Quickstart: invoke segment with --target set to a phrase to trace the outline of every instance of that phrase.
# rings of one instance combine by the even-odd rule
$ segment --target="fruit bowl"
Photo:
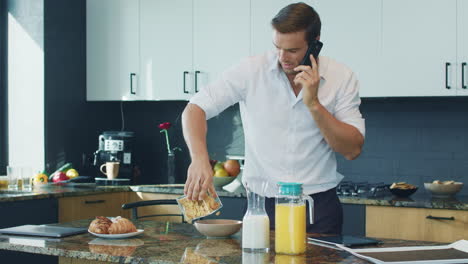
[[[236,179],[236,177],[228,176],[224,177],[213,177],[213,183],[215,187],[216,188],[220,188],[230,183],[234,180]]]
[[[199,220],[194,223],[195,228],[202,234],[208,237],[227,237],[236,233],[241,229],[242,225],[242,221],[235,220],[221,219],[208,219],[206,220]]]
[[[439,197],[444,198],[453,196],[461,190],[463,186],[463,182],[455,182],[451,184],[446,184],[428,183],[424,183],[424,185],[425,189],[431,193],[433,197]]]

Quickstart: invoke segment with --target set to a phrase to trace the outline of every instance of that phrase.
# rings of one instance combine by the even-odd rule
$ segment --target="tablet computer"
[[[345,247],[360,246],[371,245],[382,244],[382,241],[370,238],[357,236],[345,235],[337,235],[339,236],[335,236],[313,237],[308,237],[308,240],[317,242],[322,243],[337,245],[337,244],[347,246]]]
[[[64,237],[68,236],[87,232],[87,228],[65,227],[60,226],[42,225],[24,225],[8,228],[0,229],[0,233],[4,234],[15,235],[40,236],[45,237]]]

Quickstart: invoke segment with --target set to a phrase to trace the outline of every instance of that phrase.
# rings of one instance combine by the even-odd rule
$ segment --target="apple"
[[[240,172],[240,165],[238,161],[236,160],[228,160],[224,162],[224,169],[228,172],[229,176],[233,177],[237,176]]]
[[[213,170],[216,171],[222,169],[224,170],[224,163],[222,162],[218,162],[214,165]]]
[[[59,171],[59,172],[54,173],[52,180],[54,183],[64,181],[69,179],[69,177],[63,172]]]

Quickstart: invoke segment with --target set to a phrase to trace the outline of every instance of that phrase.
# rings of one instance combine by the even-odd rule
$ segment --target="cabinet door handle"
[[[136,94],[136,93],[133,89],[133,77],[137,76],[136,75],[135,73],[130,73],[130,93],[132,94]]]
[[[201,72],[199,71],[195,71],[195,92],[198,92],[198,74]]]
[[[445,67],[445,85],[446,89],[451,89],[451,88],[448,83],[448,68],[449,68],[451,64],[448,62],[446,62]]]
[[[85,203],[86,204],[92,204],[105,203],[105,200],[89,200],[91,201],[86,200]]]
[[[184,71],[183,74],[183,92],[187,94],[189,93],[186,89],[186,75],[190,73],[188,71]]]
[[[467,64],[468,63],[464,62],[461,64],[461,68],[462,82],[462,87],[463,89],[467,89],[467,85],[465,83],[465,68]]]
[[[440,217],[429,215],[425,217],[427,218],[426,219],[442,220],[449,220],[453,221],[456,219],[452,216],[453,217]]]

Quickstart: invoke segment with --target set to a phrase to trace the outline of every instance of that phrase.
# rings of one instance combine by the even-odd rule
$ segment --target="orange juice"
[[[276,253],[291,254],[300,254],[305,252],[306,248],[306,211],[305,204],[288,204],[276,204],[275,215],[275,249]]]

